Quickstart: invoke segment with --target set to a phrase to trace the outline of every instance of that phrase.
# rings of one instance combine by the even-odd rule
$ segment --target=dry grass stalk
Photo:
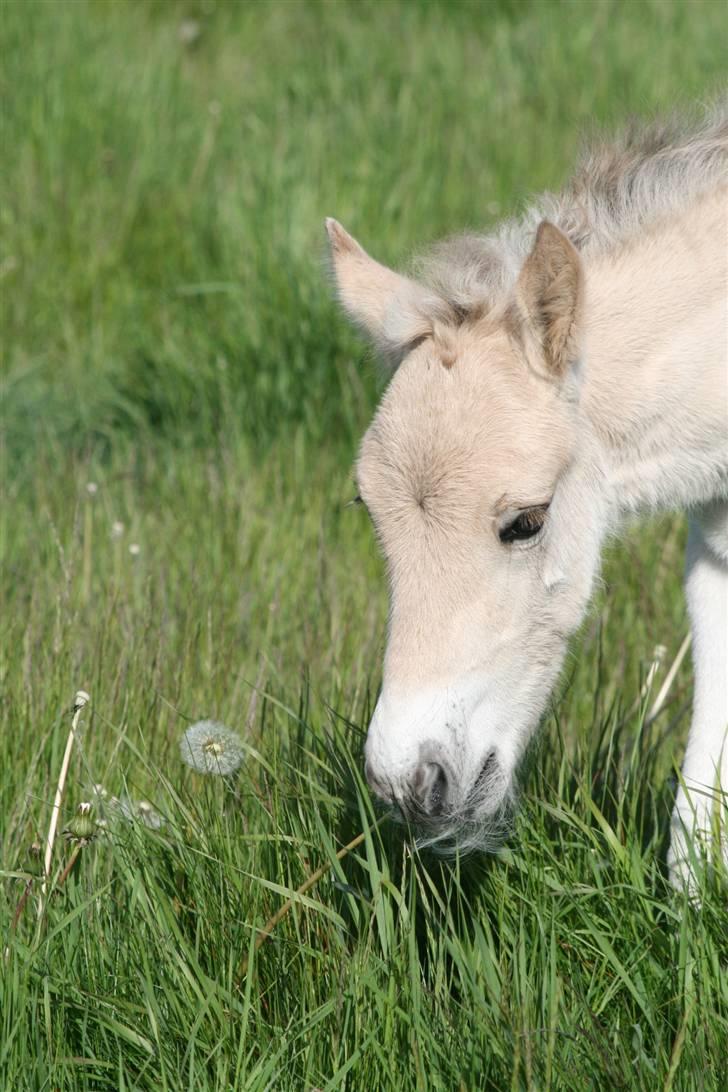
[[[333,866],[334,860],[339,861],[362,844],[366,836],[366,831],[362,831],[353,839],[337,852],[334,859],[326,862],[313,872],[296,890],[295,895],[290,898],[268,919],[259,932],[254,944],[254,952],[257,952],[262,945],[270,936],[275,928],[291,909],[297,898],[303,895],[315,885]],[[237,983],[238,987],[248,971],[249,962],[247,954],[242,961],[239,969]],[[386,817],[382,817],[374,824],[373,829],[380,825]]]
[[[56,790],[45,848],[43,875],[43,882],[41,888],[41,896],[39,901],[38,916],[41,916],[44,906],[50,874],[54,844],[56,838],[59,818],[71,756],[78,728],[81,711],[90,700],[90,696],[84,690],[79,690],[76,694],[74,700],[72,721],[66,745]]]
[[[675,678],[685,656],[690,646],[691,640],[691,634],[688,632],[685,637],[658,693],[645,719],[645,724],[648,725],[659,715],[664,705]]]

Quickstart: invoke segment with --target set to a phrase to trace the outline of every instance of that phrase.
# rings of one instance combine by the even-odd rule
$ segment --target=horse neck
[[[625,510],[681,506],[709,501],[728,477],[728,302],[726,292],[728,272],[728,188],[723,188],[653,228],[623,248],[585,263],[585,300],[582,342],[582,409],[600,445],[616,506]]]

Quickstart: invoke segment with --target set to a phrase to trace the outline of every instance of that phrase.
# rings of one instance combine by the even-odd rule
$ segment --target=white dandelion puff
[[[91,699],[89,694],[85,690],[80,690],[76,692],[74,699],[73,712],[74,714],[81,710]]]
[[[160,830],[165,824],[165,820],[147,800],[140,800],[136,806],[136,817],[147,827],[154,830]]]
[[[221,723],[209,720],[204,720],[195,723],[186,730],[180,741],[180,748],[182,760],[195,771],[205,774],[229,775],[239,768],[244,758],[241,737]]]
[[[134,557],[139,556],[141,549],[140,545],[137,543],[131,543],[128,548],[130,555]]]
[[[129,796],[125,795],[115,802],[117,815],[130,823],[139,822],[150,829],[159,830],[165,825],[165,820],[154,808],[150,802],[142,800],[135,803]]]
[[[111,538],[114,540],[119,540],[123,536],[125,528],[123,522],[119,520],[115,520],[112,525],[111,530]]]
[[[180,42],[186,45],[190,45],[195,42],[201,33],[201,25],[196,19],[185,19],[179,24],[178,31],[178,35]]]

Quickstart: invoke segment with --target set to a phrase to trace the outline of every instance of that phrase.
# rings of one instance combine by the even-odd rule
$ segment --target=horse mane
[[[460,317],[492,308],[510,291],[531,248],[539,222],[549,220],[562,230],[580,252],[591,257],[606,254],[624,246],[659,220],[678,213],[728,179],[728,95],[698,117],[681,115],[650,123],[634,121],[612,139],[593,140],[585,147],[572,178],[560,194],[543,193],[520,215],[504,221],[491,234],[467,233],[442,241],[416,262],[416,275]]]

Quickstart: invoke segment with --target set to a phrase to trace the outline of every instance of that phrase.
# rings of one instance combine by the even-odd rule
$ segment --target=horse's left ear
[[[560,230],[548,221],[543,221],[538,228],[533,248],[522,269],[516,285],[516,302],[525,348],[530,361],[541,372],[545,363],[548,374],[555,379],[562,379],[577,356],[577,334],[583,291],[583,276],[580,258],[574,246]]]
[[[432,332],[433,320],[446,313],[446,306],[423,286],[375,261],[337,221],[327,218],[326,227],[330,245],[331,261],[338,295],[345,312],[374,342],[395,366],[414,343]]]

